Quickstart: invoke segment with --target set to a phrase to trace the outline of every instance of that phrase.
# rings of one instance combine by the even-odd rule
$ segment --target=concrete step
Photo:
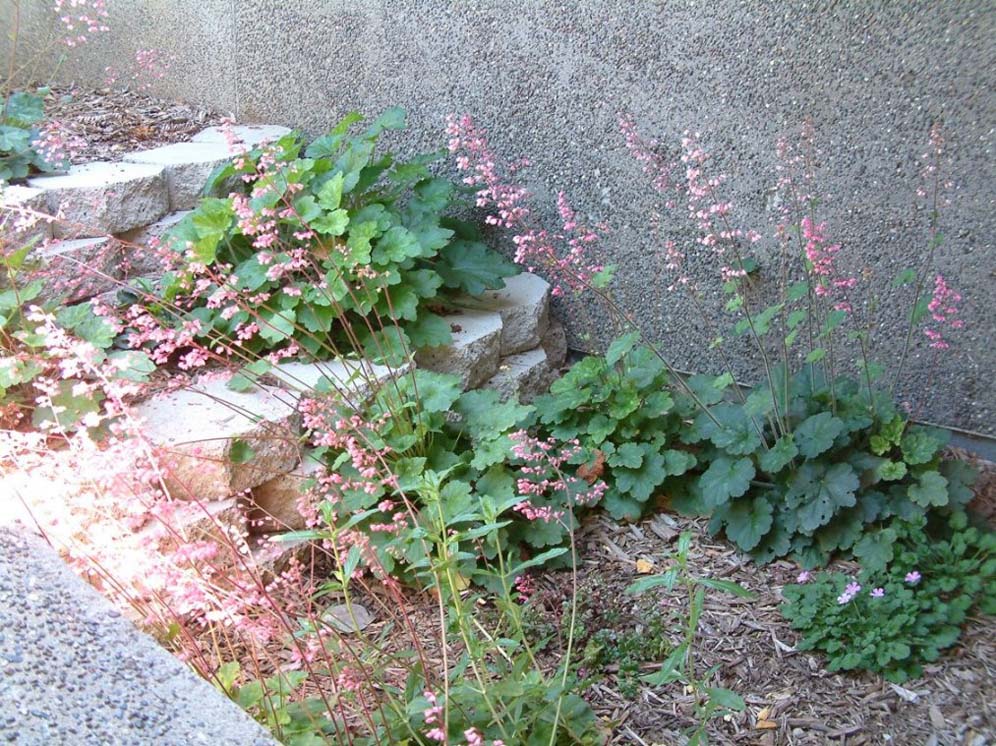
[[[155,744],[159,746],[278,746],[277,742],[241,709],[123,617],[101,595],[71,572],[47,544],[23,530],[0,527],[0,709],[0,741],[27,745],[58,744]]]

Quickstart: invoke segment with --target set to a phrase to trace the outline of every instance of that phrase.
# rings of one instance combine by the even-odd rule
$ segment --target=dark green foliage
[[[678,442],[683,426],[683,413],[691,406],[686,396],[669,390],[668,377],[663,364],[648,347],[634,346],[635,337],[629,335],[614,342],[605,357],[591,356],[582,360],[551,386],[550,393],[535,400],[536,422],[540,431],[562,441],[578,440],[584,449],[576,463],[602,464],[602,476],[610,487],[601,503],[613,517],[635,519],[645,511],[653,496],[680,490],[686,473],[698,463],[695,453]]]
[[[804,634],[799,649],[823,651],[829,658],[829,670],[868,670],[878,672],[894,683],[922,675],[923,664],[937,660],[943,650],[954,645],[969,614],[976,609],[988,614],[996,613],[996,533],[969,525],[965,512],[952,512],[949,521],[895,520],[875,536],[875,541],[884,539],[890,552],[869,556],[856,582],[861,588],[856,594],[842,595],[852,579],[841,572],[821,573],[811,582],[786,586],[783,592],[787,602],[780,608],[793,627]],[[876,588],[882,591],[881,598],[870,595]]]
[[[36,148],[40,132],[39,128],[44,120],[44,97],[49,91],[45,88],[39,88],[35,93],[24,91],[15,91],[8,96],[0,113],[0,182],[13,181],[26,178],[34,171],[46,172],[56,170],[69,164],[59,163],[49,163]]]
[[[973,471],[940,457],[948,435],[942,430],[912,425],[903,418],[885,395],[878,392],[872,400],[856,382],[839,378],[832,388],[807,367],[788,383],[786,404],[776,409],[770,389],[757,388],[744,403],[720,402],[709,409],[718,424],[703,413],[696,415],[694,427],[682,434],[685,441],[700,447],[699,461],[708,465],[692,488],[689,507],[712,514],[711,526],[761,562],[791,554],[807,566],[823,565],[836,551],[854,551],[867,532],[891,517],[914,518],[935,509],[957,508],[969,500]]]

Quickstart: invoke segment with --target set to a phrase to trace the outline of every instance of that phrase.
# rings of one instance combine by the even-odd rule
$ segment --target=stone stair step
[[[191,209],[196,206],[208,178],[215,168],[229,162],[233,156],[224,142],[209,142],[181,142],[146,150],[129,152],[123,156],[123,161],[160,166],[164,169],[169,199],[169,208],[174,211]]]
[[[304,539],[282,540],[280,533],[249,537],[249,542],[251,557],[256,569],[262,574],[264,581],[284,572],[294,559],[306,566],[321,558],[325,554],[314,542]]]
[[[0,243],[7,251],[19,248],[33,240],[41,242],[52,237],[51,222],[26,214],[27,211],[49,214],[48,203],[44,190],[20,185],[13,185],[0,188]]]
[[[464,310],[446,317],[452,329],[452,342],[448,345],[428,348],[418,351],[415,356],[416,363],[420,368],[459,376],[464,389],[475,389],[495,374],[499,364],[503,323],[501,315],[496,312],[476,310]]]
[[[558,370],[565,365],[568,352],[568,346],[565,328],[561,322],[552,319],[540,342],[547,355],[548,362],[553,370]]]
[[[505,357],[501,360],[497,373],[482,386],[500,392],[503,401],[513,397],[524,403],[530,402],[537,396],[546,392],[558,373],[550,363],[545,350],[541,346],[532,350]]]
[[[462,299],[461,304],[469,307],[492,311],[499,313],[503,323],[500,354],[504,356],[527,351],[536,347],[548,329],[551,286],[547,281],[532,273],[522,273],[505,279],[505,287],[499,290],[490,290],[478,297]]]
[[[142,432],[152,445],[160,451],[166,488],[174,499],[219,500],[242,493],[294,468],[299,460],[300,418],[286,393],[278,389],[258,386],[247,392],[235,392],[227,388],[228,375],[212,374],[197,380],[190,387],[158,395],[137,405],[132,413],[142,422]],[[239,445],[238,452],[233,454],[235,443],[245,444],[250,451]]]
[[[120,279],[120,247],[111,237],[51,241],[45,245],[36,253],[44,266],[48,281],[40,297],[44,300],[64,299],[66,303],[77,303],[105,293],[116,292]]]
[[[253,488],[250,493],[247,507],[249,532],[254,535],[286,531],[303,530],[306,526],[306,516],[299,510],[299,502],[306,493],[305,484],[323,470],[323,464],[313,459],[305,458],[293,471],[276,477]]]
[[[276,125],[268,125],[250,124],[248,125],[237,125],[230,128],[236,137],[251,148],[263,142],[276,140],[292,131],[287,127]],[[215,126],[203,130],[190,139],[195,143],[226,143],[223,127]]]
[[[358,403],[370,397],[380,385],[394,377],[405,375],[410,369],[410,364],[393,368],[365,361],[338,358],[328,361],[304,362],[288,362],[275,365],[268,374],[280,382],[280,386],[297,398],[316,391],[320,388],[338,392]]]
[[[169,505],[169,510],[159,518],[153,518],[151,523],[139,532],[140,541],[151,543],[161,552],[173,552],[182,545],[200,541],[211,541],[227,547],[232,535],[245,536],[248,532],[248,519],[246,509],[240,498],[230,497],[222,500],[208,501],[175,501]]]
[[[167,269],[155,250],[169,232],[182,220],[192,213],[191,209],[170,213],[156,222],[117,235],[122,243],[122,268],[125,276],[130,277],[163,273]]]
[[[154,164],[93,162],[72,167],[64,174],[36,177],[27,181],[30,187],[44,190],[48,211],[59,218],[53,225],[53,235],[58,238],[92,237],[124,232],[153,223],[168,211],[168,197],[164,167]]]

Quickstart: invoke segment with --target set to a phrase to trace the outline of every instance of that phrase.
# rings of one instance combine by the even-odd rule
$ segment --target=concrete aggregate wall
[[[396,103],[409,109],[412,128],[398,146],[410,150],[439,146],[446,112],[472,112],[504,156],[531,158],[530,185],[544,201],[549,226],[555,226],[554,194],[563,188],[587,217],[608,222],[613,229],[601,250],[620,269],[616,292],[684,369],[719,369],[719,359],[705,351],[704,325],[685,303],[667,292],[648,217],[656,201],[637,164],[628,157],[616,124],[617,111],[630,110],[642,128],[675,149],[682,130],[694,128],[730,178],[730,190],[743,223],[770,234],[775,140],[812,115],[823,152],[820,168],[830,232],[862,279],[860,307],[869,302],[868,287],[879,294],[878,359],[892,364],[901,348],[903,308],[887,282],[924,250],[926,215],[914,208],[917,165],[932,121],[943,122],[953,167],[952,205],[943,214],[945,241],[939,262],[950,283],[964,293],[966,326],[953,350],[935,359],[920,338],[902,394],[923,418],[996,434],[993,343],[996,201],[993,144],[996,115],[996,4],[989,2],[813,2],[602,0],[549,1],[535,0],[239,0],[119,0],[113,7],[114,34],[91,49],[91,62],[63,69],[63,75],[96,82],[106,64],[122,65],[136,48],[161,48],[176,58],[170,76],[155,85],[156,92],[230,109],[242,120],[286,124],[319,133],[352,108],[372,113]],[[577,302],[561,310],[578,348],[590,318],[597,341],[612,333],[604,318]],[[707,262],[694,261],[695,271],[713,300],[720,295]],[[774,242],[764,241],[758,251],[762,266],[773,266]]]

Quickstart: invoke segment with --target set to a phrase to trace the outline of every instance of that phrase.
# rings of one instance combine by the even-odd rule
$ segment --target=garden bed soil
[[[719,666],[713,685],[733,689],[745,699],[747,711],[714,721],[709,732],[711,744],[803,745],[828,743],[861,746],[876,744],[960,744],[979,746],[993,743],[996,733],[996,618],[975,616],[967,626],[958,646],[926,669],[924,677],[896,686],[876,675],[829,673],[821,654],[794,650],[799,636],[778,613],[782,586],[793,582],[800,568],[784,560],[762,568],[746,560],[723,540],[708,536],[706,521],[661,514],[636,524],[620,525],[601,515],[590,518],[580,538],[580,604],[586,633],[576,643],[579,653],[601,625],[647,637],[652,620],[645,600],[624,594],[624,589],[640,576],[640,570],[658,573],[668,569],[678,536],[686,529],[694,534],[689,564],[691,574],[733,581],[757,594],[751,601],[716,591],[707,592],[696,648],[698,672]],[[612,744],[684,744],[683,734],[695,724],[692,712],[695,695],[678,683],[663,687],[640,686],[636,698],[619,694],[620,676],[613,665],[588,673],[595,681],[584,696],[613,729]],[[533,600],[555,624],[569,600],[569,584],[561,573],[546,573],[537,580],[539,590]],[[685,615],[688,602],[677,592],[653,597],[662,614]],[[680,641],[681,630],[675,622],[665,634],[674,645]],[[660,666],[646,660],[641,669],[648,674]],[[856,570],[856,566],[840,562],[835,569]]]
[[[63,124],[67,129],[85,141],[86,145],[73,160],[74,163],[118,160],[126,153],[189,140],[203,129],[220,124],[225,115],[217,110],[158,98],[126,89],[89,89],[67,86],[53,86],[45,104],[47,117]]]

